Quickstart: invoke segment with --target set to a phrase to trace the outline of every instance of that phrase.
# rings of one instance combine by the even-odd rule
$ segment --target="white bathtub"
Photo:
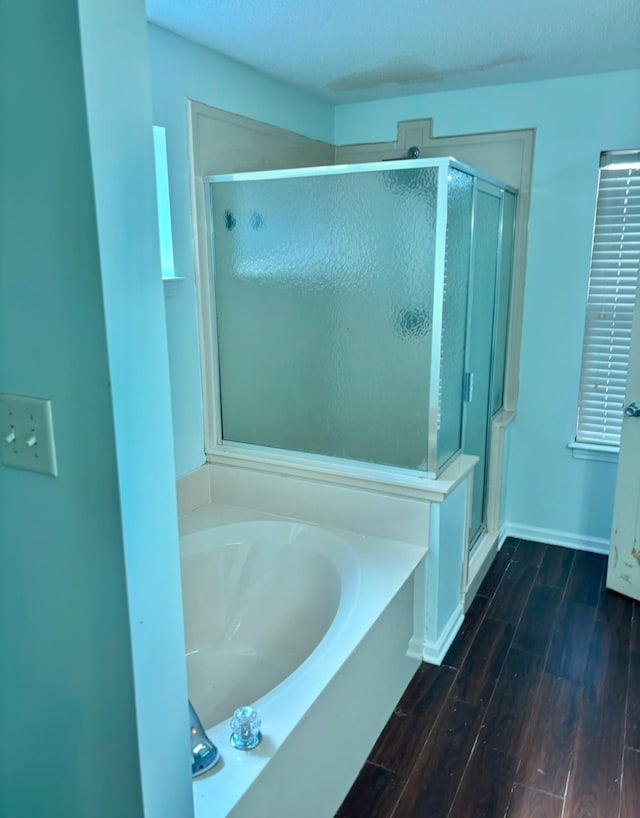
[[[419,662],[405,655],[413,629],[413,573],[425,554],[425,549],[405,543],[326,530],[316,526],[258,515],[248,510],[211,505],[196,511],[182,521],[181,551],[189,695],[211,737],[221,751],[222,760],[210,774],[194,781],[195,818],[215,818],[228,815],[273,818],[302,815],[331,818]],[[228,721],[235,707],[252,703],[261,714],[263,741],[255,750],[246,753],[230,747]]]
[[[238,706],[256,702],[280,684],[311,655],[335,623],[331,637],[349,615],[358,593],[359,564],[352,549],[344,539],[316,527],[292,522],[263,521],[225,524],[193,534],[183,542],[182,571],[187,665],[190,697],[206,729],[228,720]]]

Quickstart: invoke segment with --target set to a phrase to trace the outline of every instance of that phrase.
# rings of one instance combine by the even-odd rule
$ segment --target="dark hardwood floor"
[[[640,606],[605,589],[606,559],[599,555],[509,538],[504,545],[486,577],[441,668],[423,664],[400,701],[338,813],[339,818],[640,818]]]

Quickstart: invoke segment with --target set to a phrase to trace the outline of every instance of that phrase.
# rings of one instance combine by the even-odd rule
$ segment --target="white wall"
[[[127,581],[143,801],[145,818],[188,818],[192,809],[186,675],[175,486],[175,467],[171,436],[172,424],[164,298],[159,278],[160,260],[154,168],[151,95],[144,0],[79,0],[84,71],[109,361]]]
[[[599,154],[603,150],[637,147],[640,137],[640,72],[632,71],[400,98],[337,107],[335,124],[336,144],[395,140],[397,121],[433,117],[435,136],[536,127],[518,416],[510,430],[507,465],[505,519],[524,535],[543,535],[571,543],[605,547],[609,537],[616,464],[576,460],[565,446],[575,435],[575,419]]]
[[[188,279],[177,287],[177,296],[166,300],[177,472],[182,475],[203,463],[202,414],[187,165],[186,98],[191,97],[211,105],[328,141],[340,144],[394,140],[398,120],[433,117],[435,136],[535,127],[536,136],[524,320],[519,413],[509,433],[504,518],[524,535],[549,537],[569,543],[605,547],[609,536],[616,464],[574,459],[566,444],[573,438],[599,152],[636,146],[640,132],[640,107],[632,102],[640,97],[640,72],[622,72],[343,105],[332,107],[154,26],[149,26],[154,121],[167,128],[176,272]]]
[[[169,345],[176,468],[180,476],[204,463],[202,394],[194,281],[194,251],[191,222],[189,191],[186,99],[193,99],[218,108],[287,129],[314,139],[333,142],[333,106],[310,97],[295,89],[151,24],[148,29],[154,124],[166,127],[175,265],[176,275],[187,279],[173,288],[174,295],[166,299],[167,327]]]
[[[60,475],[56,478],[0,467],[0,814],[9,818],[187,817],[192,811],[186,701],[166,343],[155,215],[150,107],[143,3],[126,0],[32,0],[3,6],[0,42],[3,63],[0,115],[0,390],[51,398]]]

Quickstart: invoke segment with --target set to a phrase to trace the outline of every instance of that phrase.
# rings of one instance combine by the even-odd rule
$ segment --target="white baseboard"
[[[508,537],[528,540],[575,549],[605,554],[609,554],[609,540],[605,539],[578,535],[563,531],[559,531],[535,526],[506,523],[503,528],[503,533],[501,537],[501,543]]]
[[[415,636],[412,636],[406,653],[407,657],[414,659],[423,660],[423,656],[425,643],[424,639],[421,639]]]
[[[419,640],[413,637],[410,643],[408,654],[411,658],[420,658],[429,664],[440,665],[459,630],[464,619],[464,614],[462,604],[458,605],[445,625],[437,641],[427,640]]]

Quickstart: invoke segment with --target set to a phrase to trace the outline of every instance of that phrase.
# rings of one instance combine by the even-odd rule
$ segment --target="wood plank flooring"
[[[603,556],[509,538],[488,573],[441,668],[423,664],[395,709],[336,818],[640,818],[640,606],[605,589],[606,560]]]

